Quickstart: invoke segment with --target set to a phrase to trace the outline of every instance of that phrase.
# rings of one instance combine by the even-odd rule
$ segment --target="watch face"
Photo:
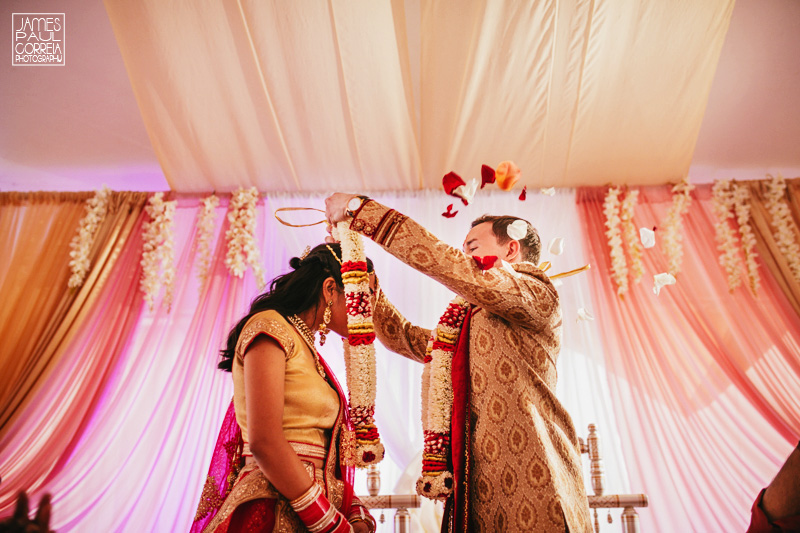
[[[361,204],[361,198],[357,197],[353,197],[348,203],[348,209],[352,211],[358,209]]]

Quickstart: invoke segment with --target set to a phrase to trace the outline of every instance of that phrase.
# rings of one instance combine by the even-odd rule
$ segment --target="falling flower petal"
[[[442,180],[442,184],[446,194],[451,195],[456,188],[465,184],[464,180],[457,174],[453,172],[450,172],[444,176]]]
[[[555,189],[554,187],[550,187],[548,188],[544,188],[540,189],[540,193],[549,196],[554,196],[555,194]]]
[[[494,267],[494,265],[498,259],[497,256],[487,256],[483,257],[475,256],[471,256],[481,270],[484,271],[488,270]]]
[[[564,250],[564,239],[561,237],[557,237],[552,240],[549,244],[548,248],[550,253],[557,256],[562,254]]]
[[[670,285],[674,285],[676,282],[676,278],[672,274],[666,273],[661,273],[654,276],[654,286],[653,290],[656,295],[659,295],[660,291],[663,286]]]
[[[510,191],[519,179],[520,170],[512,161],[504,161],[499,164],[495,174],[497,184],[503,191]]]
[[[520,195],[519,196],[519,200],[522,201],[526,200],[526,196],[527,196],[526,192],[527,190],[527,186],[524,186],[522,191]]]
[[[514,240],[518,240],[522,239],[527,235],[528,231],[528,225],[526,221],[519,219],[516,220],[507,227],[507,234],[510,238]]]
[[[453,205],[454,204],[448,204],[446,212],[442,213],[442,217],[443,216],[447,218],[453,218],[459,212],[457,211],[452,211]]]
[[[577,314],[577,321],[593,321],[594,317],[586,308],[582,307],[578,309]]]
[[[482,165],[481,170],[481,190],[485,185],[495,183],[495,170],[491,167],[487,165]]]
[[[461,198],[464,205],[468,205],[472,200],[478,188],[479,183],[477,179],[472,179],[469,184],[462,185],[455,188],[451,194],[460,198]]]
[[[650,230],[649,228],[640,228],[639,233],[640,231],[640,237],[642,244],[643,248],[652,248],[655,244],[655,234],[654,230]]]
[[[556,288],[557,288],[563,285],[563,281],[560,279],[552,279],[551,281],[553,286]]]
[[[521,278],[521,274],[515,270],[511,264],[504,260],[502,262],[502,268],[516,278]]]

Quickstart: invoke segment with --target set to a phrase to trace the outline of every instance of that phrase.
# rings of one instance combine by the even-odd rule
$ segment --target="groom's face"
[[[493,231],[491,222],[485,222],[472,227],[466,237],[463,246],[463,250],[467,255],[480,257],[495,256],[498,258],[496,265],[500,264],[501,260],[508,260],[510,253],[510,241],[504,245],[501,245]]]

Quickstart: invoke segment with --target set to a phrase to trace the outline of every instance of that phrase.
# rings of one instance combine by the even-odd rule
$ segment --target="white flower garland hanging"
[[[682,218],[687,213],[691,203],[691,198],[690,193],[695,187],[689,183],[688,176],[672,188],[672,204],[668,212],[663,241],[668,261],[669,273],[675,276],[680,272],[683,254],[682,243]]]
[[[372,319],[369,279],[366,257],[361,236],[350,230],[348,222],[340,222],[335,231],[342,250],[341,269],[346,301],[348,328],[348,337],[344,342],[345,349],[346,377],[350,402],[350,415],[354,426],[356,443],[355,454],[355,466],[364,467],[378,463],[383,459],[385,452],[379,433],[374,421],[376,394],[375,334]]]
[[[720,253],[719,260],[720,264],[725,270],[727,276],[729,291],[733,292],[741,283],[738,262],[738,240],[729,220],[734,218],[735,204],[732,183],[728,180],[717,180],[712,187],[712,206],[714,214],[717,220],[715,224],[715,236]]]
[[[68,283],[69,288],[79,288],[84,282],[90,267],[89,253],[96,237],[96,233],[107,212],[109,199],[111,192],[106,186],[95,192],[94,196],[88,200],[85,207],[86,213],[80,222],[77,233],[73,238],[70,244],[70,258],[69,265],[71,273]]]
[[[605,197],[603,207],[605,218],[606,234],[610,251],[612,277],[616,283],[618,296],[622,296],[628,292],[628,272],[626,259],[622,244],[621,230],[620,203],[620,189],[616,187],[611,187],[608,191]]]
[[[429,341],[426,350],[422,380],[422,420],[424,435],[424,443],[422,473],[416,484],[417,493],[432,500],[445,500],[454,488],[453,474],[448,468],[451,440],[451,421],[453,401],[452,370],[452,359],[469,305],[462,297],[456,297],[448,305]]]
[[[765,205],[772,219],[773,236],[791,271],[796,280],[800,281],[800,246],[797,242],[794,229],[794,223],[791,212],[785,198],[786,192],[786,184],[783,176],[779,175],[771,178],[767,185],[766,200]]]
[[[211,245],[214,233],[215,211],[219,204],[219,198],[213,194],[201,200],[202,207],[198,219],[197,227],[198,233],[197,237],[198,269],[197,273],[201,288],[205,286],[208,278],[211,262]]]
[[[639,237],[639,233],[633,221],[635,209],[638,202],[639,190],[628,190],[624,199],[621,205],[621,222],[625,243],[631,262],[632,279],[634,283],[639,283],[643,277],[644,271],[642,255],[643,255],[643,248]]]
[[[760,278],[758,270],[757,254],[755,250],[756,244],[756,240],[753,229],[750,224],[750,194],[748,188],[743,185],[735,185],[733,193],[734,205],[734,210],[739,227],[739,232],[741,244],[745,259],[745,264],[750,288],[754,295],[758,292]]]
[[[226,232],[227,251],[225,260],[225,264],[231,274],[242,279],[247,265],[252,268],[259,290],[263,290],[265,286],[265,275],[255,237],[256,217],[256,206],[259,196],[257,188],[244,189],[240,187],[232,195],[229,206],[227,216],[229,223],[229,228]]]
[[[154,309],[154,303],[162,284],[166,287],[163,301],[170,311],[173,297],[175,275],[174,254],[174,217],[177,201],[163,201],[164,193],[159,192],[152,195],[145,207],[145,211],[151,219],[143,224],[143,250],[141,262],[143,269],[140,285],[150,312]]]

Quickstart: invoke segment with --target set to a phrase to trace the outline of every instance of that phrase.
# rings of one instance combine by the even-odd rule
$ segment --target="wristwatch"
[[[347,217],[354,218],[366,202],[370,200],[367,196],[359,195],[349,200],[345,213]]]

